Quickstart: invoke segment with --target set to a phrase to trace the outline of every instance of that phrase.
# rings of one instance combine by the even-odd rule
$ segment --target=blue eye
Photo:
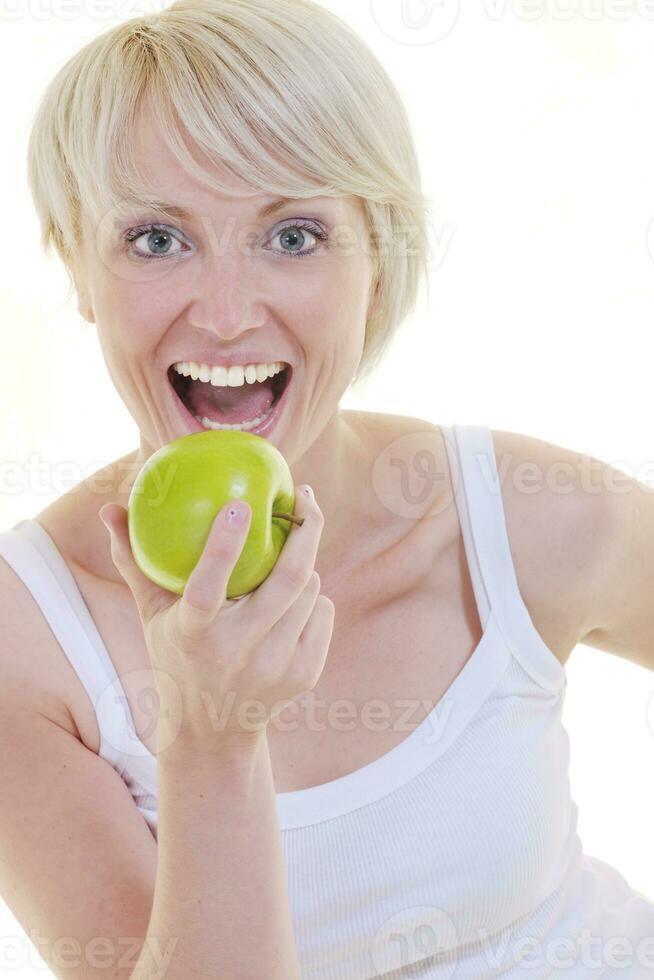
[[[311,223],[300,221],[285,226],[273,237],[286,236],[290,232],[291,237],[298,238],[297,231],[303,232],[307,231],[321,242],[325,242],[328,236],[318,227]],[[302,258],[314,254],[318,249],[318,245],[307,251],[298,251],[288,252],[284,251],[283,254],[293,258]],[[301,238],[305,238],[304,234],[302,234]]]
[[[147,224],[129,230],[123,235],[124,241],[128,244],[137,242],[141,238],[147,237],[147,248],[155,247],[155,243],[175,241],[182,245],[181,239],[164,225],[156,224]],[[308,232],[321,242],[326,242],[328,238],[327,234],[318,226],[311,222],[300,220],[285,225],[273,238],[284,237],[294,239],[300,239],[300,247],[305,236],[303,232]],[[146,261],[166,258],[182,254],[183,248],[171,252],[171,247],[169,243],[165,250],[155,254],[151,252],[145,253],[136,248],[127,249],[130,253],[139,259]],[[284,255],[293,258],[302,258],[315,254],[319,249],[318,245],[310,249],[302,251],[274,250],[276,254]]]
[[[147,236],[148,244],[150,248],[151,242],[167,238],[176,241],[180,244],[180,239],[173,235],[165,226],[154,224],[150,224],[131,229],[126,232],[124,236],[124,242],[129,243],[135,242],[139,239]],[[175,252],[168,250],[157,254],[147,253],[143,253],[138,249],[135,248],[127,250],[140,259],[147,260],[163,258],[181,254],[181,249]]]
[[[124,236],[125,243],[132,243],[143,237],[147,237],[148,241],[148,248],[155,241],[159,241],[166,238],[176,241],[181,244],[180,239],[175,236],[166,226],[155,224],[149,224],[128,230]],[[181,254],[181,249],[174,252],[167,250],[158,254],[146,253],[141,252],[139,249],[134,248],[127,250],[140,259],[146,260],[159,259]]]

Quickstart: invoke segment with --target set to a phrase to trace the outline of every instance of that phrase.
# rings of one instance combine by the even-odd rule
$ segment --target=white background
[[[385,363],[367,384],[347,394],[342,406],[407,415],[440,423],[480,424],[526,434],[597,457],[654,486],[654,440],[651,411],[654,274],[649,225],[654,213],[654,4],[616,2],[496,3],[468,0],[465,10],[453,2],[325,0],[324,5],[350,23],[376,52],[406,99],[416,136],[426,191],[437,204],[432,232],[432,297],[401,330]],[[5,0],[0,3],[0,84],[3,126],[1,159],[3,234],[0,286],[4,409],[0,417],[0,441],[4,471],[0,500],[2,528],[35,514],[89,473],[136,447],[134,426],[106,376],[94,331],[65,300],[67,281],[58,261],[41,256],[37,223],[27,191],[25,157],[30,119],[43,88],[67,58],[87,40],[123,20],[162,8],[155,4]],[[654,733],[648,725],[648,704],[654,693],[654,672],[580,645],[569,660],[564,722],[572,740],[570,776],[584,849],[617,867],[632,885],[654,898]],[[0,969],[16,979],[49,974],[36,953],[15,944],[24,933],[6,906],[0,906]],[[42,484],[37,480],[35,462],[43,466]]]

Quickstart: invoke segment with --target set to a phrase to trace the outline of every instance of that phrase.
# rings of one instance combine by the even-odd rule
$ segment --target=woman
[[[651,666],[651,616],[642,588],[654,530],[652,502],[634,480],[629,494],[589,493],[582,477],[587,458],[522,435],[339,409],[347,386],[373,369],[414,304],[426,261],[426,210],[408,121],[397,91],[371,53],[340,20],[306,0],[178,0],[160,13],[130,20],[88,43],[53,79],[35,117],[29,148],[29,177],[46,247],[53,245],[70,275],[82,317],[96,327],[110,377],[139,430],[139,447],[0,536],[0,572],[7,603],[2,693],[1,893],[26,931],[38,928],[40,953],[57,975],[202,977],[431,978],[590,976],[644,978],[654,969],[642,941],[654,938],[654,904],[605,863],[583,853],[568,783],[568,739],[561,722],[567,656],[580,640]],[[250,420],[249,429],[277,445],[292,469],[300,515],[269,578],[252,594],[227,602],[224,589],[250,524],[233,523],[235,500],[218,513],[200,561],[180,598],[157,588],[138,572],[129,549],[125,509],[134,477],[152,453],[175,437]],[[563,462],[573,492],[555,493],[546,475]],[[427,492],[406,487],[419,462]],[[518,474],[530,463],[530,494],[522,493]],[[544,482],[533,494],[534,465]]]

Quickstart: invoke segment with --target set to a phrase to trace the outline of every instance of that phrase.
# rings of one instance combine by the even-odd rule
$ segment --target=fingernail
[[[107,530],[111,533],[111,528],[110,526],[101,514],[99,514],[100,519],[104,525]]]
[[[309,485],[306,485],[301,488],[303,493],[308,497],[313,498],[314,495],[312,489]]]
[[[232,525],[241,525],[245,523],[247,519],[249,507],[244,501],[233,501],[230,505],[228,509],[226,518],[228,523]]]

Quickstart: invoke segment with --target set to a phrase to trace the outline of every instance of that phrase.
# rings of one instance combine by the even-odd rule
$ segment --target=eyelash
[[[173,237],[182,244],[180,240],[172,230],[165,225],[151,223],[128,230],[122,238],[126,244],[131,243],[146,234],[154,232],[162,232]],[[276,237],[289,228],[298,229],[304,231],[308,231],[324,244],[328,239],[328,235],[312,222],[300,220],[288,223],[272,237]],[[175,253],[158,255],[154,254],[142,254],[137,251],[127,249],[139,260],[147,261],[171,258],[181,253]],[[291,258],[303,258],[315,254],[319,247],[317,246],[307,251],[301,252],[283,252],[274,254],[283,254]]]

